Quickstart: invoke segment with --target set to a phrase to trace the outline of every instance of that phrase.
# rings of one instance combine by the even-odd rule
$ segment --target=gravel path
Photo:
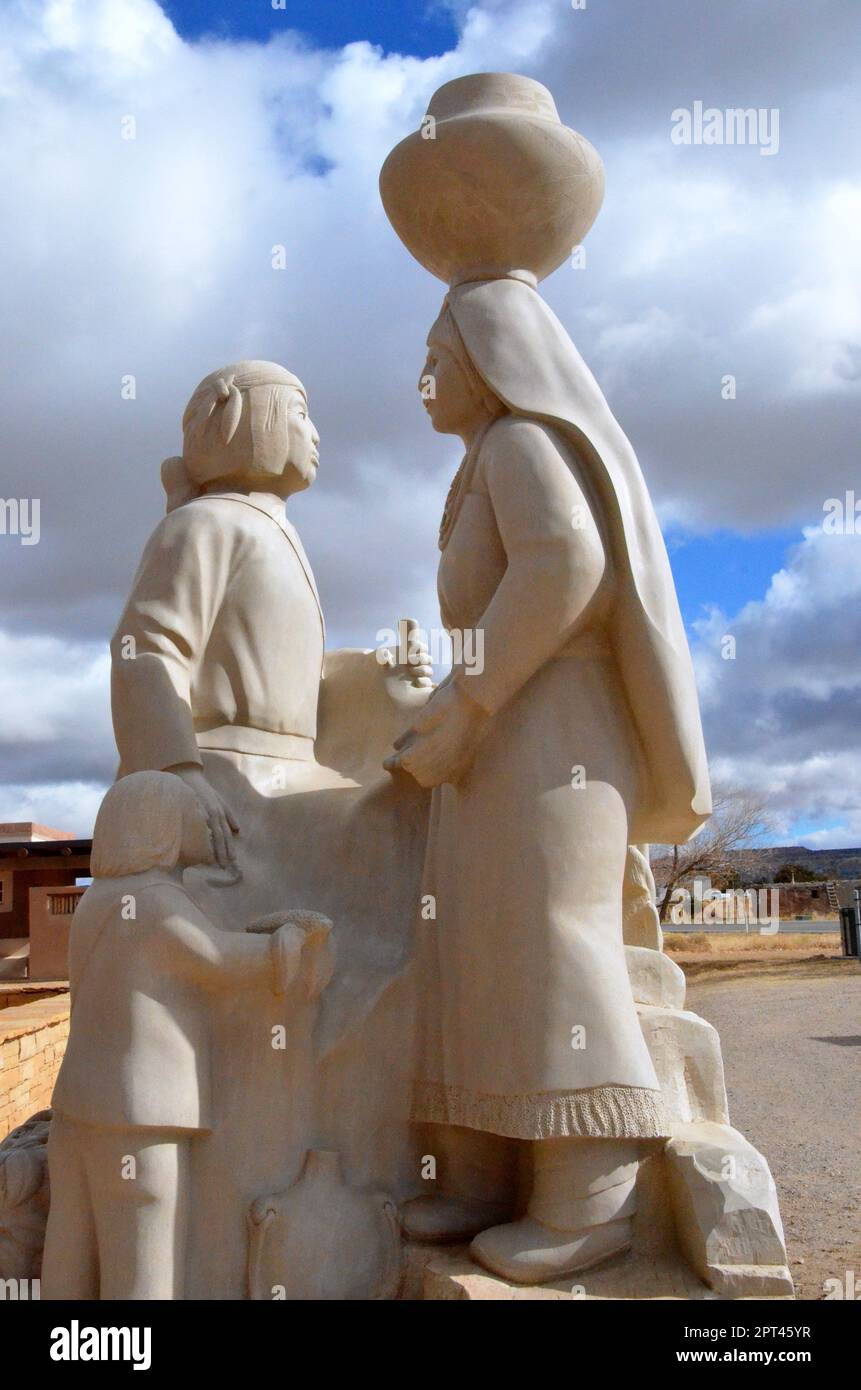
[[[778,1189],[791,1269],[800,1298],[822,1298],[824,1280],[855,1271],[856,1297],[861,1296],[861,970],[852,962],[823,973],[814,963],[777,978],[761,974],[689,981],[687,1007],[717,1026],[721,1036],[732,1123],[768,1158]]]

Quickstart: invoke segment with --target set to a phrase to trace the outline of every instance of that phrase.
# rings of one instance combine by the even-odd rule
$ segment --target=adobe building
[[[68,979],[68,944],[71,919],[90,874],[91,839],[76,839],[72,833],[29,822],[0,823],[0,980],[63,981]]]

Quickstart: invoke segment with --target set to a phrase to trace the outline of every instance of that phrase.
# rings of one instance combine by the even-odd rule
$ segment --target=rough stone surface
[[[518,1286],[489,1274],[473,1263],[465,1250],[435,1256],[423,1266],[422,1296],[427,1301],[547,1301],[666,1300],[709,1301],[719,1296],[733,1298],[755,1297],[763,1299],[792,1297],[792,1285],[786,1270],[743,1267],[728,1271],[725,1286],[707,1287],[680,1259],[665,1255],[657,1259],[633,1255],[611,1262],[601,1269],[588,1272],[589,1284],[576,1283],[577,1277],[540,1286]]]
[[[665,1157],[679,1241],[692,1267],[717,1291],[728,1298],[769,1294],[792,1293],[776,1190],[767,1162],[747,1140],[729,1125],[702,1122],[687,1127],[668,1142]]]
[[[40,1276],[45,1228],[49,1206],[49,1189],[46,1146],[50,1125],[51,1110],[41,1110],[14,1129],[0,1145],[0,1280],[35,1280]]]
[[[702,1018],[685,1010],[639,1005],[638,1010],[641,1025],[658,1077],[672,1128],[704,1120],[726,1125],[729,1119],[720,1040],[716,1030]]]
[[[684,1009],[686,988],[685,974],[679,966],[661,951],[627,944],[625,951],[632,991],[636,1003],[679,1010]]]

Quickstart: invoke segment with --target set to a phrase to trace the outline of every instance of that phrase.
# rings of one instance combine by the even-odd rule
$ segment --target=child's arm
[[[284,994],[298,972],[306,933],[290,922],[268,936],[225,931],[212,925],[185,893],[178,890],[176,907],[159,916],[153,928],[159,935],[169,967],[177,976],[206,989],[214,991],[236,985],[249,985],[268,978],[273,993]]]

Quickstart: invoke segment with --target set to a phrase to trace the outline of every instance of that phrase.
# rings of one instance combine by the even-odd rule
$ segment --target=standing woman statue
[[[579,240],[597,211],[600,162],[583,140],[560,125],[549,92],[527,79],[490,74],[451,82],[433,98],[434,140],[411,136],[390,155],[380,183],[389,217],[414,254],[452,285],[429,337],[422,395],[435,430],[461,436],[467,451],[449,492],[440,534],[439,598],[446,627],[484,632],[484,669],[455,668],[399,742],[389,763],[434,790],[424,892],[433,895],[436,915],[419,936],[421,1022],[413,1117],[436,1127],[428,1148],[440,1161],[441,1194],[408,1204],[405,1225],[414,1237],[441,1241],[475,1235],[471,1252],[485,1267],[515,1282],[537,1283],[588,1267],[630,1245],[637,1170],[644,1143],[668,1134],[658,1081],[641,1033],[627,973],[622,931],[625,863],[629,843],[686,840],[710,813],[708,777],[692,668],[664,543],[637,460],[591,374],[535,285]],[[492,1182],[520,1144],[528,1140],[532,1179],[525,1217],[512,1221],[512,1200],[493,1202]],[[574,149],[582,181],[572,209],[559,211],[560,168],[567,171]],[[548,204],[556,207],[556,242],[548,246]],[[409,194],[427,195],[427,220]],[[535,225],[523,226],[527,202]]]

